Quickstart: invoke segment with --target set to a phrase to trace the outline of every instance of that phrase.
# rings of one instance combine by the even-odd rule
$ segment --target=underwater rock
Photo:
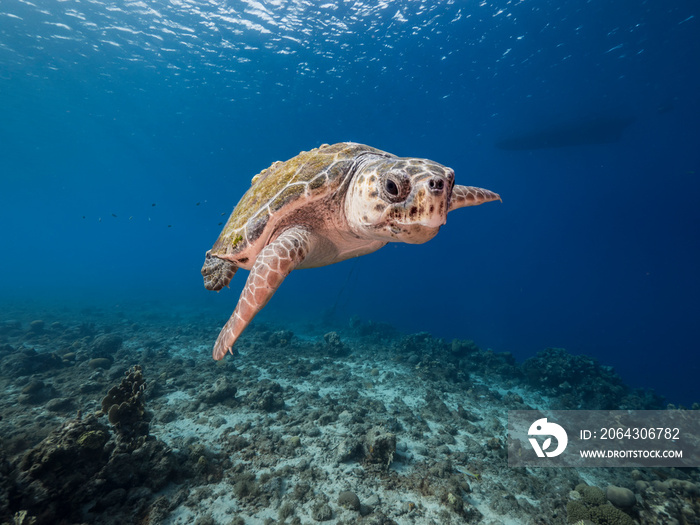
[[[238,499],[245,500],[256,500],[260,494],[260,486],[256,479],[255,473],[247,472],[240,472],[234,475],[233,480],[234,481],[233,488],[233,492]]]
[[[451,492],[448,492],[445,497],[445,503],[457,513],[462,513],[464,506],[464,501],[460,498],[456,496]]]
[[[94,381],[87,381],[79,386],[78,391],[82,393],[89,393],[96,392],[102,390],[103,386],[101,384]]]
[[[282,348],[288,346],[294,336],[293,332],[290,330],[281,330],[271,333],[267,340],[268,345],[274,348]]]
[[[354,510],[359,512],[361,509],[361,503],[358,497],[354,492],[350,491],[343,491],[339,493],[338,500],[338,505],[349,509]]]
[[[1,368],[3,375],[11,377],[20,377],[46,371],[64,366],[62,358],[54,353],[39,353],[32,349],[30,349],[8,355],[2,362]]]
[[[104,496],[99,498],[96,502],[92,509],[93,512],[98,511],[102,511],[121,504],[126,499],[127,495],[127,491],[123,488],[117,488],[108,493]]]
[[[331,508],[326,501],[322,500],[318,500],[312,507],[312,517],[315,521],[319,521],[319,522],[331,520],[333,517],[333,512]]]
[[[281,506],[278,512],[278,517],[281,523],[285,523],[288,518],[294,515],[295,511],[295,508],[290,501]]]
[[[73,400],[66,398],[54,398],[46,403],[45,408],[50,411],[55,412],[67,411],[73,408]]]
[[[6,456],[7,452],[2,440],[0,440],[0,523],[9,522],[10,518],[8,511],[10,504],[10,495],[13,490],[13,484],[10,477],[12,470],[9,462]]]
[[[396,435],[385,432],[381,428],[375,427],[369,431],[366,436],[364,446],[365,462],[371,464],[375,464],[387,469],[393,461],[396,450]]]
[[[4,321],[0,322],[0,334],[5,335],[16,334],[21,331],[22,325],[20,321],[12,319],[4,320]]]
[[[96,358],[103,357],[109,357],[120,349],[123,343],[123,338],[115,334],[105,334],[95,338],[95,339],[92,343],[90,352],[92,356]]]
[[[57,390],[50,384],[46,385],[42,380],[33,379],[23,387],[20,394],[17,399],[18,403],[26,405],[32,404],[33,405],[44,403],[57,396]]]
[[[222,376],[217,379],[212,387],[198,396],[199,401],[205,405],[224,404],[230,405],[235,402],[235,397],[237,392],[237,388],[228,376]]]
[[[7,355],[14,354],[16,351],[14,347],[9,344],[0,344],[0,359],[4,358]]]
[[[350,352],[350,348],[345,344],[341,341],[340,337],[337,332],[327,332],[323,337],[325,344],[324,349],[326,354],[332,357],[340,357],[348,355]]]
[[[20,393],[28,395],[34,394],[44,389],[46,385],[43,381],[35,379],[31,379],[22,389]]]
[[[112,365],[112,359],[104,357],[94,358],[89,360],[88,365],[90,368],[95,369],[101,368],[102,369],[109,369]]]
[[[481,418],[480,416],[472,411],[465,409],[463,405],[459,403],[457,410],[457,415],[461,418],[467,421],[472,422],[478,422]]]
[[[114,487],[146,486],[154,492],[163,488],[177,472],[177,459],[166,444],[158,440],[149,440],[129,453],[115,449],[108,462],[100,472],[100,477],[106,480]]]
[[[45,323],[43,320],[35,320],[30,323],[29,327],[29,331],[36,334],[44,333]]]
[[[669,488],[675,492],[688,496],[695,497],[700,495],[700,488],[697,484],[692,482],[692,481],[673,478],[667,480],[667,484]]]
[[[503,396],[502,400],[503,404],[509,408],[514,410],[518,409],[523,410],[527,408],[522,397],[519,394],[509,391]]]
[[[336,449],[336,458],[338,463],[346,462],[357,458],[361,456],[363,452],[363,445],[361,441],[354,437],[348,437],[340,442]]]
[[[627,488],[611,485],[607,487],[606,492],[607,499],[615,506],[623,509],[633,507],[636,502],[635,494]]]
[[[433,390],[428,390],[425,400],[426,404],[422,412],[422,416],[427,419],[430,419],[436,421],[443,419],[448,420],[451,416],[451,411]]]
[[[304,503],[308,501],[313,495],[313,490],[309,483],[302,481],[295,485],[292,491],[291,495],[293,499],[300,503]],[[307,469],[300,468],[299,470],[303,472],[303,471]]]
[[[282,394],[283,388],[277,383],[266,379],[259,382],[246,396],[246,400],[251,408],[268,412],[274,412],[285,408],[285,402]]]
[[[175,410],[168,409],[164,409],[158,415],[156,419],[159,423],[164,424],[169,423],[178,419],[179,415]]]

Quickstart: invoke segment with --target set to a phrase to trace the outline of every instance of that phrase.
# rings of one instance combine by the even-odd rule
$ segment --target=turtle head
[[[350,184],[344,206],[345,216],[353,232],[361,237],[390,242],[423,243],[433,238],[446,221],[454,180],[453,170],[432,161],[423,159],[387,157],[376,155],[368,155],[361,162]]]

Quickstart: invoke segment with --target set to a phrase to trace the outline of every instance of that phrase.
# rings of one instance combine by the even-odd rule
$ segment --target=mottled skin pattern
[[[235,310],[219,335],[213,351],[213,359],[222,359],[257,313],[263,308],[289,273],[296,268],[309,268],[327,265],[375,251],[390,242],[423,243],[434,237],[445,222],[448,211],[500,199],[499,195],[485,189],[454,185],[454,174],[451,169],[426,159],[401,158],[374,148],[354,143],[340,143],[304,152],[285,162],[277,162],[253,178],[251,187],[238,203],[214,246],[206,255],[202,271],[205,288],[218,291],[228,284],[238,268],[249,269],[250,273]]]

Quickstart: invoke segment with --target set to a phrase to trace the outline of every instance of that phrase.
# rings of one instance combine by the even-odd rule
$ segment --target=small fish
[[[116,219],[117,215],[113,213],[111,214],[113,218],[114,216]]]
[[[479,481],[481,480],[481,474],[479,473],[474,473],[469,470],[465,469],[456,468],[456,470],[464,474],[469,477],[471,477],[476,480]]]

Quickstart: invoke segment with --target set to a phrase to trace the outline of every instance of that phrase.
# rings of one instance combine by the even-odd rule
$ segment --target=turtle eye
[[[410,191],[410,186],[409,181],[401,177],[393,176],[388,176],[384,182],[384,192],[386,200],[393,202],[399,202],[405,199]]]

